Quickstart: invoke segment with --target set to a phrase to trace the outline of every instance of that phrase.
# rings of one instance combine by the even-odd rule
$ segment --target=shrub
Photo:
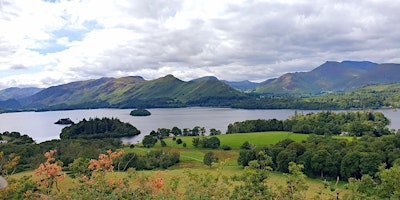
[[[222,148],[222,149],[228,151],[226,150],[231,150],[231,147],[227,145],[223,145]]]

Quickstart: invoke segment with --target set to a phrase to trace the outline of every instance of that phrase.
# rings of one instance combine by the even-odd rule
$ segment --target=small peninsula
[[[78,123],[67,127],[63,128],[60,136],[61,139],[94,139],[113,138],[130,137],[135,136],[140,134],[140,131],[135,127],[128,123],[121,122],[119,119],[113,118],[109,118],[103,117],[105,118],[89,118],[89,120],[84,119]]]
[[[136,110],[132,110],[130,113],[131,116],[150,116],[151,114],[148,110],[144,109],[134,109]]]

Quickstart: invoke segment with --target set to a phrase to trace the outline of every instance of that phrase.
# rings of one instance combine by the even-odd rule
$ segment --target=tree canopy
[[[105,117],[101,119],[97,118],[91,118],[88,120],[84,119],[78,123],[62,129],[60,136],[61,139],[75,139],[79,138],[84,139],[93,139],[110,138],[114,138],[127,137],[134,136],[140,134],[140,131],[135,127],[128,123],[121,122],[119,119],[113,118],[107,118]]]

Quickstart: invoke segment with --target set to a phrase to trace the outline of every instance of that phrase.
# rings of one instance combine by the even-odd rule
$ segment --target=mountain
[[[244,94],[232,88],[228,85],[216,79],[208,79],[186,82],[176,78],[171,75],[148,81],[138,76],[134,76],[119,78],[103,78],[84,81],[79,81],[47,88],[33,95],[20,100],[21,108],[28,109],[42,109],[46,110],[63,109],[93,108],[110,107],[122,108],[141,107],[169,107],[192,106],[215,105],[228,106],[230,101],[239,98],[246,98]]]
[[[230,86],[240,91],[243,91],[252,90],[259,86],[260,84],[246,80],[242,81],[233,81],[221,80],[221,81]],[[206,77],[202,77],[195,79],[194,79],[189,82],[199,82],[207,80],[218,80],[218,78],[213,76],[204,76]]]
[[[267,93],[282,94],[286,93],[303,94],[319,94],[332,91],[345,91],[357,88],[367,84],[384,83],[388,82],[392,83],[395,79],[393,75],[390,76],[386,74],[396,74],[400,71],[400,67],[392,66],[395,64],[379,64],[366,61],[349,61],[337,62],[329,61],[309,72],[304,72],[288,73],[283,75],[269,83],[263,86],[256,88],[256,93]],[[399,82],[400,78],[396,81]]]
[[[32,87],[24,88],[12,87],[6,89],[0,90],[0,101],[3,101],[11,99],[19,99],[30,96],[42,90],[41,88]]]
[[[190,82],[199,82],[209,80],[218,80],[218,78],[214,76],[203,76],[205,77],[201,77],[196,79],[191,80]]]
[[[245,91],[252,90],[260,86],[260,83],[252,82],[247,80],[243,81],[239,81],[235,82],[233,81],[229,81],[223,80],[223,82],[231,86],[232,87],[241,91]]]

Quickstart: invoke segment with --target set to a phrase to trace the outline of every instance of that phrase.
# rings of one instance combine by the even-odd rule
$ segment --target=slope
[[[51,110],[62,109],[94,108],[107,107],[116,107],[120,108],[135,107],[170,107],[200,105],[215,105],[212,103],[219,99],[218,105],[225,104],[229,104],[230,100],[240,98],[245,98],[245,95],[218,80],[205,80],[198,82],[186,82],[178,79],[171,75],[152,80],[147,81],[140,77],[106,78],[102,78],[93,80],[81,81],[51,87],[29,97],[25,98],[21,101],[21,107],[27,109]]]
[[[318,94],[330,91],[344,91],[354,87],[350,82],[361,77],[377,68],[378,64],[366,61],[349,61],[337,62],[329,61],[309,72],[303,72],[289,73],[285,74],[266,85],[257,88],[256,93],[270,93],[281,94],[286,93],[309,94]]]

